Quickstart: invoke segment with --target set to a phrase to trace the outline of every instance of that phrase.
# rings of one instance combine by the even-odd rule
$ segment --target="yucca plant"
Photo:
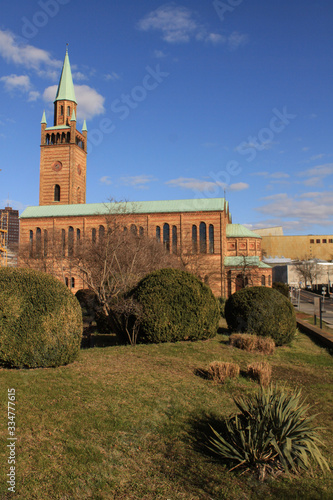
[[[319,438],[318,428],[313,425],[314,416],[307,416],[309,406],[301,398],[301,390],[289,394],[285,389],[271,385],[267,388],[260,388],[257,394],[249,398],[233,398],[240,413],[227,419],[225,423],[225,432],[223,436],[213,429],[214,437],[210,438],[208,448],[233,464],[232,470],[238,468],[244,471],[256,469],[263,480],[266,473],[287,472],[291,471],[297,473],[310,467],[311,461],[318,464],[324,472],[330,468],[317,445],[322,443]]]

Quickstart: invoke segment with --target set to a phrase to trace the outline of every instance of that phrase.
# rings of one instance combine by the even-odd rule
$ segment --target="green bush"
[[[272,288],[276,290],[288,298],[289,298],[289,286],[286,284],[282,282],[273,282]]]
[[[69,363],[75,360],[79,353],[82,331],[82,315],[80,306],[77,300],[64,284],[48,274],[27,269],[0,268],[0,363],[12,367],[27,367],[31,368],[40,367],[54,367]]]
[[[330,469],[317,445],[321,443],[319,439],[318,429],[313,426],[314,416],[307,416],[308,407],[301,399],[301,392],[289,393],[275,386],[270,386],[266,389],[261,387],[257,394],[249,398],[233,398],[240,413],[224,421],[224,432],[218,432],[212,428],[214,436],[209,440],[210,444],[209,448],[225,460],[231,462],[234,469],[257,470],[262,480],[266,473],[291,470],[296,473],[309,468],[311,460],[319,465],[323,471]]]
[[[137,286],[132,293],[133,297],[142,307],[142,318],[139,337],[140,341],[157,343],[170,341],[207,339],[216,335],[220,316],[218,304],[210,288],[193,275],[181,270],[168,268],[156,271],[145,277]]]
[[[225,304],[227,299],[224,297],[218,297],[217,299],[220,310],[220,314],[222,318],[225,318]]]
[[[296,321],[295,312],[293,307],[289,300],[277,291],[267,287],[253,287],[242,289],[230,296],[225,305],[225,317],[230,331],[255,334],[259,336],[270,337],[274,340],[276,345],[279,346],[290,343],[294,336],[296,331]]]

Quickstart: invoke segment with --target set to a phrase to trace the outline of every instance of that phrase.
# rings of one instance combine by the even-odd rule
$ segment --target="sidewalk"
[[[293,299],[292,297],[291,302],[294,306],[296,313],[297,311],[301,312],[314,316],[314,304],[312,303],[306,302],[301,300],[300,302],[300,306],[298,309],[298,305],[297,300]],[[333,327],[333,311],[331,310],[326,310],[325,307],[325,301],[322,305],[322,317],[323,321],[329,325],[331,327]],[[318,323],[319,321],[319,316],[317,319]]]

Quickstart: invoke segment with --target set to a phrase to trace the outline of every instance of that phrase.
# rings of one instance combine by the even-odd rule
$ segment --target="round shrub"
[[[271,287],[281,293],[288,298],[289,298],[289,286],[286,284],[282,282],[274,282]]]
[[[220,316],[218,303],[209,287],[203,283],[196,277],[187,272],[169,268],[156,271],[148,275],[137,285],[132,294],[142,307],[142,317],[139,340],[154,343],[171,341],[208,339],[216,335]]]
[[[48,274],[27,269],[0,268],[0,363],[6,366],[21,368],[54,367],[70,363],[76,359],[79,353],[82,331],[82,315],[80,306],[77,300],[64,284]]]
[[[267,287],[252,287],[242,289],[230,296],[225,305],[225,317],[230,331],[235,332],[244,332],[273,338],[277,347],[288,343],[293,339],[296,329],[296,321],[295,312],[293,307],[289,300],[277,291]]]

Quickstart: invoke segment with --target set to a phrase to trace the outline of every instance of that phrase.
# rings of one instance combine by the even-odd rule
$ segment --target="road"
[[[300,292],[300,300],[298,300],[298,296],[299,290],[294,291],[291,300],[297,310],[313,315],[314,313],[314,297],[318,297],[319,295],[306,291],[302,290]],[[322,320],[329,324],[333,326],[333,298],[324,297],[322,304]]]

